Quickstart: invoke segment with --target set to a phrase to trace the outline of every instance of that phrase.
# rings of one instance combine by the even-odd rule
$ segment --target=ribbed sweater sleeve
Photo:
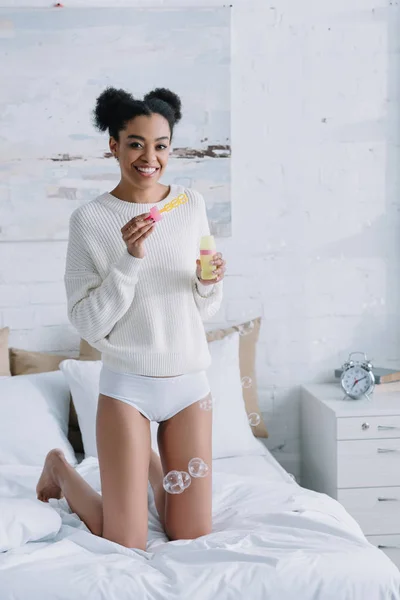
[[[202,320],[205,321],[212,318],[219,310],[222,302],[223,294],[223,281],[221,281],[216,284],[206,286],[199,281],[196,275],[192,278],[192,286],[195,302],[200,313]],[[200,210],[199,219],[200,228],[199,231],[199,245],[201,236],[210,235],[210,231],[204,198],[199,194],[198,194],[200,201],[199,212]]]
[[[117,261],[112,264],[106,277],[102,279],[95,267],[87,241],[88,235],[87,227],[79,212],[75,211],[71,216],[69,226],[69,240],[67,249],[66,266],[64,280],[67,297],[69,319],[83,338],[93,345],[108,335],[115,325],[123,316],[130,306],[135,295],[135,288],[143,259],[139,259],[131,256],[126,249]]]

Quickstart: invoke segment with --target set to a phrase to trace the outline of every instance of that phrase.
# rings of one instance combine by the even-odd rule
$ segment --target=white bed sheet
[[[257,440],[259,447],[259,455],[241,456],[219,459],[214,461],[213,466],[214,472],[220,472],[233,475],[250,476],[270,481],[277,481],[290,483],[293,479],[281,465],[276,460],[261,441]]]
[[[151,493],[149,497],[149,543],[147,552],[127,549],[91,534],[76,515],[70,513],[65,500],[50,502],[62,519],[62,527],[52,540],[44,542],[31,542],[0,555],[0,600],[139,600],[244,600],[400,600],[400,573],[383,553],[368,543],[357,524],[337,502],[325,496],[300,488],[267,451],[265,456],[238,457],[213,461],[213,533],[198,540],[167,542],[159,524]],[[0,466],[0,495],[4,498],[35,498],[34,492],[39,472],[37,467],[14,466]],[[91,485],[99,490],[99,476],[97,459],[87,458],[77,468]]]

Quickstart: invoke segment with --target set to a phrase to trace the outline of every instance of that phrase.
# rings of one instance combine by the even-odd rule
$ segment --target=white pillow
[[[73,450],[67,438],[70,398],[69,387],[61,373],[57,372],[22,375],[0,379],[0,464],[6,464],[43,465],[47,453],[53,448],[60,448],[64,453],[68,462],[75,464],[76,458]]]
[[[210,342],[208,346],[212,357],[212,363],[207,373],[213,398],[213,459],[247,455],[258,455],[267,454],[265,446],[256,439],[250,426],[244,403],[239,360],[239,332],[234,332],[222,339]]]
[[[62,520],[59,514],[50,504],[35,500],[24,498],[0,498],[0,512],[1,516],[0,529],[0,553],[12,549],[22,546],[29,542],[44,541],[48,541],[54,538],[61,528]]]
[[[214,400],[213,413],[213,459],[235,456],[267,454],[266,448],[255,439],[250,426],[244,404],[239,363],[239,333],[235,332],[220,340],[210,342],[209,347],[212,358],[212,364],[208,372],[209,383]],[[95,432],[101,361],[80,361],[72,359],[66,359],[60,363],[59,368],[63,373],[70,388],[82,435],[85,457],[92,456],[97,457],[96,437]],[[158,453],[157,437],[158,423],[151,422],[151,446]]]
[[[81,361],[74,359],[66,359],[59,364],[59,368],[62,372],[69,387],[71,392],[74,407],[77,414],[84,449],[85,457],[92,456],[97,457],[96,440],[96,415],[99,390],[99,378],[101,367],[101,361]]]

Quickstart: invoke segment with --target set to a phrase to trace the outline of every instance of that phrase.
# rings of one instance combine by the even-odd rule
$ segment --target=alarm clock
[[[369,399],[369,395],[373,392],[375,385],[375,378],[372,369],[372,365],[367,358],[365,353],[361,352],[350,353],[349,357],[342,367],[341,382],[341,386],[347,397],[351,399],[359,399],[364,396]],[[365,357],[363,361],[354,361],[351,357],[356,354],[361,354]]]

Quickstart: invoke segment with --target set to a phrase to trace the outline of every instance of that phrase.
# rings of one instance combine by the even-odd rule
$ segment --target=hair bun
[[[168,89],[164,88],[157,88],[144,96],[144,103],[155,99],[160,100],[168,104],[172,109],[174,114],[175,122],[177,122],[181,119],[182,115],[181,110],[181,101],[178,95]]]
[[[94,123],[97,128],[102,131],[106,131],[115,118],[115,112],[124,105],[131,104],[134,100],[131,94],[122,89],[118,89],[111,87],[107,87],[100,95],[97,99],[95,108],[93,112],[94,116]]]

